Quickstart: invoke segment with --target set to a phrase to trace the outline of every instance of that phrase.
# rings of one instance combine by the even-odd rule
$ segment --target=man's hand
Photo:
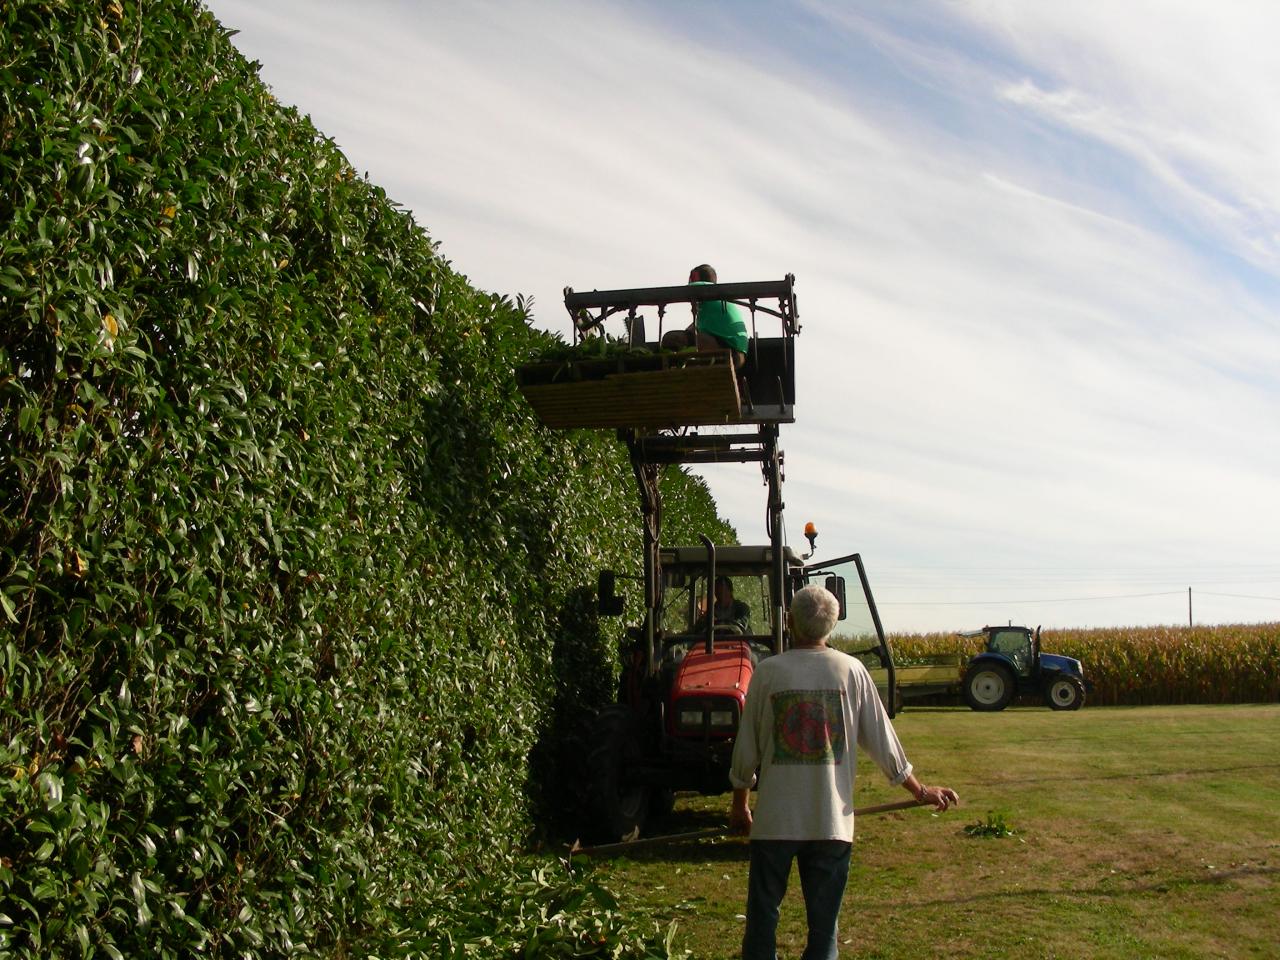
[[[926,786],[912,773],[901,785],[912,794],[918,802],[933,804],[938,811],[946,811],[949,807],[958,805],[959,799],[955,791],[948,787]]]
[[[749,835],[753,821],[748,802],[749,790],[734,789],[729,818],[729,825],[732,832],[739,835]]]
[[[959,804],[958,796],[955,791],[948,787],[922,786],[917,796],[917,800],[931,802],[938,811],[945,811],[951,806]]]

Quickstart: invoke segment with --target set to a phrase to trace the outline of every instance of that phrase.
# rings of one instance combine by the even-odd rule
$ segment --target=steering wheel
[[[744,634],[743,630],[738,624],[732,623],[722,623],[714,626],[714,634],[721,636],[740,636]]]

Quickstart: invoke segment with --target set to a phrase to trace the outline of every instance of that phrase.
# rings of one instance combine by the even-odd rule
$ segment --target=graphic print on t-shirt
[[[838,765],[844,761],[846,741],[840,691],[834,690],[797,690],[777,692],[771,696],[774,726],[774,764],[815,764]]]

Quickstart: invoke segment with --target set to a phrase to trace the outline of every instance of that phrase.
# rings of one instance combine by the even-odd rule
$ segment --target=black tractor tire
[[[964,680],[963,689],[965,699],[971,710],[983,712],[994,712],[1003,710],[1011,703],[1016,694],[1016,681],[1012,672],[1008,668],[996,663],[980,662],[969,667]]]
[[[1083,706],[1085,699],[1085,691],[1083,683],[1077,678],[1069,676],[1058,676],[1051,680],[1045,685],[1044,694],[1046,703],[1054,710],[1078,710]]]
[[[676,801],[676,791],[666,788],[656,788],[650,791],[649,816],[652,821],[668,817],[673,813]]]
[[[603,709],[597,716],[591,732],[592,744],[588,749],[586,762],[587,782],[586,822],[582,830],[590,843],[609,843],[638,838],[649,814],[651,788],[630,780],[628,774],[638,766],[644,755],[639,725],[632,711],[622,705]]]

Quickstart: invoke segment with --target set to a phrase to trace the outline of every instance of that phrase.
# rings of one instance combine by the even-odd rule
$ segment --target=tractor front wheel
[[[613,706],[599,712],[591,732],[594,743],[587,753],[588,796],[587,801],[588,822],[585,831],[593,842],[614,842],[637,838],[649,813],[650,791],[647,786],[633,781],[630,774],[639,766],[643,756],[639,725],[634,714],[624,706]]]
[[[1015,680],[1010,670],[998,664],[986,663],[978,663],[969,668],[964,681],[964,694],[966,701],[973,711],[991,712],[1003,710],[1013,700],[1016,690]]]
[[[1053,710],[1077,710],[1082,707],[1085,699],[1085,692],[1083,684],[1076,677],[1057,677],[1045,686],[1045,700]]]

